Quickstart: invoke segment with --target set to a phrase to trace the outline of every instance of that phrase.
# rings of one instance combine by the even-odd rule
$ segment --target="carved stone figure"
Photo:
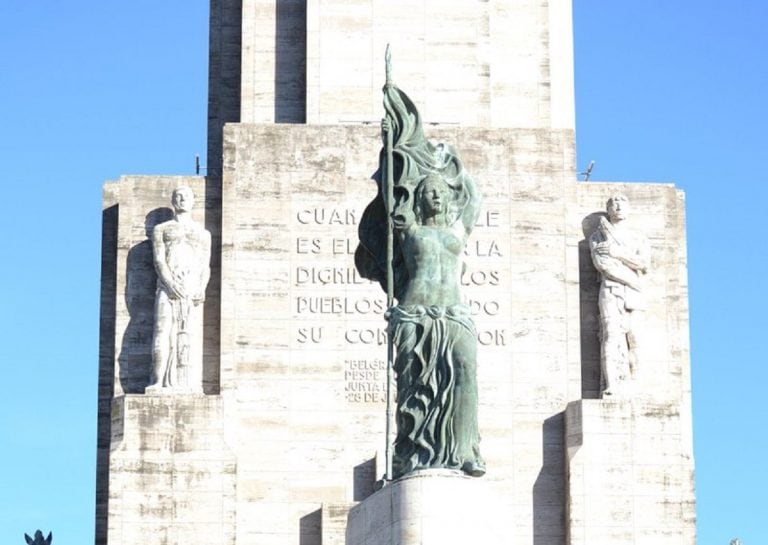
[[[645,308],[644,279],[648,269],[650,252],[648,242],[644,235],[628,227],[625,222],[629,213],[629,201],[624,195],[615,195],[607,201],[607,219],[602,216],[599,226],[591,236],[589,242],[593,263],[601,275],[598,303],[600,313],[601,335],[601,395],[606,396],[626,394],[641,359],[642,341],[642,312]]]
[[[157,285],[155,305],[155,324],[153,342],[153,368],[148,393],[170,393],[174,391],[202,392],[202,305],[210,273],[209,267],[211,240],[210,233],[192,219],[191,213],[194,203],[194,194],[188,186],[182,186],[175,189],[172,196],[174,218],[155,227],[152,236],[154,263],[157,274]]]
[[[383,90],[387,116],[382,123],[383,137],[391,145],[382,150],[377,178],[380,192],[366,209],[359,228],[360,244],[354,257],[361,276],[379,281],[384,288],[387,278],[387,209],[391,210],[394,230],[393,251],[393,290],[397,305],[389,311],[390,330],[394,344],[394,369],[397,385],[396,418],[397,433],[394,445],[393,474],[395,479],[418,469],[443,468],[459,470],[477,477],[486,472],[479,450],[476,331],[468,309],[462,302],[459,287],[463,264],[462,257],[466,242],[479,213],[480,196],[453,149],[445,144],[434,145],[425,139],[418,111],[408,97],[389,81]],[[388,208],[385,187],[388,177],[393,183],[393,198]]]

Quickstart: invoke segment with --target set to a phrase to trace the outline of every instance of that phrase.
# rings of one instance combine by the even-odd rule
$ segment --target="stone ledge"
[[[112,402],[112,448],[109,461],[108,542],[112,545],[165,542],[207,545],[214,543],[233,544],[235,539],[237,462],[234,454],[224,440],[223,404],[220,396],[197,394],[174,394],[170,395],[127,395],[116,397]]]
[[[162,451],[169,455],[174,453],[204,451],[230,451],[224,442],[223,402],[220,396],[199,394],[145,395],[126,394],[113,399],[111,408],[112,450],[142,450]]]
[[[506,524],[510,513],[495,512],[501,504],[487,481],[450,470],[426,470],[416,472],[391,483],[375,493],[349,511],[346,535],[346,545],[387,545],[394,543],[401,545],[442,545],[446,543],[481,543],[491,545],[508,541],[498,529]]]
[[[686,441],[679,405],[628,399],[576,400],[568,404],[565,414],[565,426],[568,545],[694,545],[695,537],[695,508],[692,490],[693,464]]]

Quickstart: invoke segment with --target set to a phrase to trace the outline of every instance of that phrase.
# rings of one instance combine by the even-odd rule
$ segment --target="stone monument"
[[[629,200],[623,195],[611,196],[607,203],[608,218],[602,217],[597,228],[590,238],[590,250],[593,262],[601,277],[599,296],[601,351],[601,396],[614,395],[626,390],[639,364],[642,345],[642,312],[645,308],[644,292],[645,276],[648,271],[650,252],[647,241],[641,233],[631,230],[625,225],[629,210]]]
[[[174,209],[174,218],[153,228],[152,239],[154,264],[158,279],[155,304],[151,384],[147,387],[146,392],[166,393],[173,391],[202,392],[202,305],[210,274],[210,233],[191,219],[190,212],[194,204],[194,194],[188,186],[180,186],[173,190],[172,201]]]
[[[549,545],[693,545],[695,538],[684,196],[674,185],[576,181],[570,2],[343,0],[211,0],[208,171],[206,176],[125,176],[104,186],[96,535],[98,544],[352,545],[385,539]],[[381,83],[387,76],[379,58],[389,42],[397,56],[397,81],[418,101],[425,131],[432,140],[450,142],[468,175],[458,186],[453,176],[407,178],[414,200],[420,183],[420,221],[403,219],[393,238],[412,247],[428,242],[426,214],[437,221],[435,251],[458,277],[459,296],[436,296],[447,283],[436,282],[417,305],[446,307],[444,314],[389,319],[398,329],[400,355],[416,354],[406,339],[413,324],[441,324],[459,331],[462,355],[476,348],[477,417],[486,474],[478,479],[448,465],[418,470],[405,454],[401,478],[376,491],[375,484],[386,473],[387,299],[378,283],[361,274],[353,264],[366,205],[379,190],[371,160],[381,151]],[[202,395],[185,392],[145,395],[153,370],[156,279],[151,231],[174,215],[167,205],[175,187],[188,185],[202,204],[190,213],[211,235],[210,278],[202,304]],[[642,290],[645,300],[642,357],[630,395],[601,396],[600,273],[593,262],[590,245],[609,197],[620,194],[633,204],[632,229],[647,238],[651,259]],[[467,308],[476,332],[446,315],[456,299]],[[469,208],[468,176],[482,191],[483,201]],[[478,522],[471,532],[447,524],[466,516]],[[421,262],[396,266],[419,279]],[[464,210],[473,221],[446,219]],[[400,125],[385,126],[395,143]]]
[[[387,82],[384,88],[384,105],[387,111],[381,126],[385,142],[377,177],[379,190],[362,217],[359,230],[361,241],[354,257],[361,276],[380,282],[388,291],[388,311],[389,331],[396,354],[391,364],[397,376],[397,435],[394,446],[393,475],[396,479],[419,469],[435,468],[457,469],[473,476],[481,476],[486,472],[479,451],[480,438],[477,421],[477,333],[468,308],[460,295],[460,279],[467,240],[480,213],[481,197],[454,150],[445,144],[432,145],[424,136],[420,116],[412,101],[392,83],[389,50],[387,54]],[[388,238],[387,246],[379,243]]]

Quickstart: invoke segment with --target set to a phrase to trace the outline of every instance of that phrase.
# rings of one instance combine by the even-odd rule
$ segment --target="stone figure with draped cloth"
[[[385,142],[391,132],[393,199],[391,206],[394,232],[393,251],[394,297],[398,303],[387,314],[394,345],[394,369],[397,384],[396,419],[397,431],[392,462],[394,479],[417,470],[435,468],[455,469],[473,476],[484,475],[485,467],[479,451],[476,330],[467,306],[462,303],[459,287],[466,241],[479,214],[480,196],[454,150],[446,144],[433,144],[425,139],[418,110],[407,96],[388,80],[383,92],[386,117],[381,125]],[[379,192],[364,212],[359,229],[360,242],[355,255],[356,267],[364,277],[379,281],[385,290],[387,270],[387,210],[385,185],[389,163],[386,149],[382,149],[376,180]]]
[[[630,204],[626,196],[618,194],[611,197],[606,203],[607,217],[601,217],[598,227],[590,237],[589,242],[593,264],[600,274],[600,284],[598,302],[600,316],[601,360],[601,397],[630,395],[638,369],[642,365],[643,339],[643,315],[647,304],[645,290],[646,278],[650,265],[650,249],[648,241],[642,233],[627,226]]]

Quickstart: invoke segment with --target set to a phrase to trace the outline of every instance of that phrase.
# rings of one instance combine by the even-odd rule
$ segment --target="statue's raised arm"
[[[469,197],[466,207],[462,214],[461,218],[468,236],[470,234],[480,215],[480,208],[482,201],[481,195],[478,192],[473,179],[467,175],[464,184]]]
[[[469,236],[479,216],[482,198],[478,191],[474,181],[465,170],[462,163],[455,150],[449,145],[441,143],[435,146],[437,169],[440,176],[444,178],[448,186],[452,189],[453,199],[450,206],[453,210],[452,215],[452,220],[461,222],[465,232],[465,236]]]

